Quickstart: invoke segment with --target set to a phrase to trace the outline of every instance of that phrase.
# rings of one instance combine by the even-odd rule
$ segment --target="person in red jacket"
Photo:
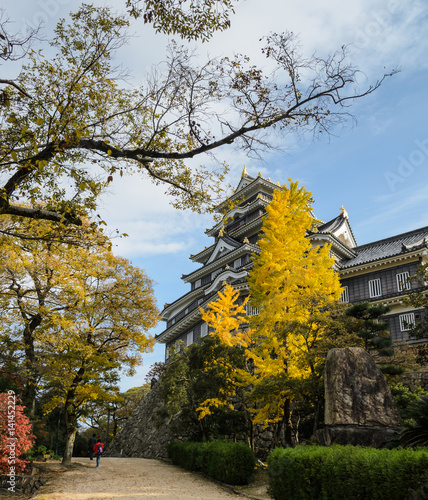
[[[96,456],[96,468],[99,468],[100,458],[104,451],[104,447],[100,439],[98,438],[95,445],[94,445],[93,449]]]

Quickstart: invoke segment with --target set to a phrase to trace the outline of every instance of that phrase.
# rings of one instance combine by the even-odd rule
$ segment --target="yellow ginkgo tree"
[[[205,311],[201,307],[202,318],[210,327],[212,336],[217,338],[224,346],[242,348],[243,354],[252,344],[251,331],[245,327],[248,321],[245,306],[248,301],[248,297],[242,301],[239,300],[239,291],[234,290],[230,284],[226,284],[223,291],[219,291],[217,300],[210,303]],[[223,407],[233,409],[231,398],[235,397],[237,388],[247,386],[252,383],[251,369],[247,363],[245,368],[230,365],[228,359],[219,358],[211,361],[204,369],[208,372],[213,369],[213,363],[216,369],[222,373],[224,382],[216,398],[209,398],[202,402],[197,409],[199,420],[210,414],[214,408]]]
[[[321,338],[323,333],[319,326],[323,314],[327,317],[330,307],[339,300],[341,289],[338,273],[333,269],[334,261],[330,254],[330,245],[314,246],[308,236],[309,231],[313,230],[316,222],[311,212],[311,193],[291,180],[289,185],[275,191],[272,202],[266,207],[267,216],[264,220],[261,237],[259,241],[260,253],[254,257],[254,264],[248,279],[251,292],[251,304],[259,309],[259,314],[253,317],[251,322],[254,338],[254,347],[249,354],[254,362],[257,381],[251,394],[256,405],[254,423],[279,422],[285,423],[287,434],[290,430],[287,424],[290,411],[289,405],[294,396],[293,381],[305,379],[311,375],[311,367],[305,355],[311,347],[315,338]],[[315,310],[318,315],[319,323],[312,323]]]
[[[231,369],[231,380],[237,385],[247,384],[252,389],[247,396],[254,424],[278,423],[278,431],[285,427],[286,441],[291,442],[290,403],[302,392],[300,382],[319,377],[318,365],[323,362],[323,345],[331,345],[323,340],[331,329],[331,312],[337,305],[341,290],[338,274],[333,268],[334,260],[330,254],[330,245],[314,246],[308,236],[309,232],[314,230],[317,222],[311,212],[311,194],[294,182],[275,191],[273,199],[267,207],[259,242],[260,252],[253,256],[253,266],[249,274],[250,304],[258,310],[259,314],[245,318],[245,303],[239,306],[238,293],[228,284],[218,295],[218,299],[210,304],[208,310],[203,313],[203,319],[211,326],[212,333],[228,346],[239,345],[245,350],[247,370]],[[233,395],[233,383],[215,403],[227,403]],[[212,401],[206,401],[200,408],[202,418],[206,414]],[[249,326],[242,328],[244,322],[249,322]]]

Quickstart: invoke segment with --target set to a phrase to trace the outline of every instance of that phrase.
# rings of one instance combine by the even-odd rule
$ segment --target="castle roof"
[[[428,226],[422,228],[377,241],[359,246],[353,249],[356,254],[355,257],[341,262],[341,269],[347,269],[353,267],[388,258],[421,250],[428,249]]]

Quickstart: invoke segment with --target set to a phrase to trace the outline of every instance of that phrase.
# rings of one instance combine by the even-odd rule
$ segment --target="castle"
[[[170,356],[180,340],[187,346],[208,334],[208,325],[202,321],[200,307],[205,308],[211,300],[215,300],[217,292],[228,282],[244,296],[249,293],[246,277],[252,265],[251,255],[260,251],[257,244],[266,206],[273,198],[273,192],[280,187],[259,175],[255,178],[250,176],[244,167],[240,181],[233,195],[217,208],[222,213],[227,206],[233,207],[227,212],[224,223],[220,222],[206,231],[207,235],[214,238],[214,243],[189,258],[194,262],[199,263],[200,267],[189,274],[181,276],[185,283],[190,283],[190,291],[170,304],[166,304],[161,316],[166,323],[166,329],[156,337],[157,342],[166,344],[166,361]],[[416,343],[409,335],[410,327],[424,314],[424,310],[416,310],[404,305],[404,296],[409,289],[416,289],[419,285],[413,282],[409,283],[406,278],[413,275],[420,264],[428,262],[428,227],[418,229],[360,246],[356,243],[346,211],[342,208],[340,214],[331,221],[319,224],[308,236],[314,245],[331,244],[331,250],[335,258],[335,268],[339,274],[343,290],[341,301],[349,304],[366,301],[376,304],[387,304],[392,308],[384,318],[389,324],[389,330],[393,341],[403,340]],[[247,315],[258,314],[256,310],[247,304]]]

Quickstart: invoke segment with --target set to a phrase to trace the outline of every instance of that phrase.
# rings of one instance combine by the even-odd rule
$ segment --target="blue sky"
[[[270,32],[292,31],[300,36],[302,48],[306,54],[324,55],[348,43],[352,62],[362,70],[361,79],[371,83],[396,66],[402,70],[387,81],[374,93],[356,103],[351,110],[357,121],[333,136],[315,140],[311,137],[288,139],[285,151],[266,153],[261,161],[247,158],[242,152],[227,149],[217,152],[218,159],[227,161],[231,168],[228,182],[237,185],[244,164],[252,176],[261,173],[275,182],[285,183],[290,176],[313,192],[315,216],[326,221],[338,215],[341,205],[347,209],[357,243],[362,244],[420,227],[428,225],[428,7],[426,0],[357,0],[350,2],[335,0],[302,0],[298,3],[281,0],[264,0],[262,10],[260,0],[242,0],[237,4],[230,31],[216,35],[212,41],[196,47],[199,54],[230,55],[234,52],[249,54],[258,64],[266,64],[260,53],[260,38]],[[128,233],[130,238],[118,240],[116,251],[144,269],[156,281],[155,292],[160,309],[189,290],[179,278],[197,267],[187,258],[212,242],[203,232],[212,225],[212,217],[176,211],[169,204],[162,190],[141,179],[125,178],[114,182],[110,191],[103,197],[101,209],[111,228]],[[120,53],[121,62],[128,67],[137,84],[151,65],[164,59],[166,37],[157,36],[140,22],[131,27],[136,35]],[[10,18],[20,26],[43,19],[48,33],[58,18],[77,8],[78,2],[70,0],[16,0],[8,9]],[[144,364],[133,378],[123,378],[123,390],[141,384],[150,364],[164,358],[164,346],[158,344],[153,354],[144,356]],[[125,1],[112,0],[105,3],[119,7]],[[159,333],[164,328],[161,324],[150,333]]]

